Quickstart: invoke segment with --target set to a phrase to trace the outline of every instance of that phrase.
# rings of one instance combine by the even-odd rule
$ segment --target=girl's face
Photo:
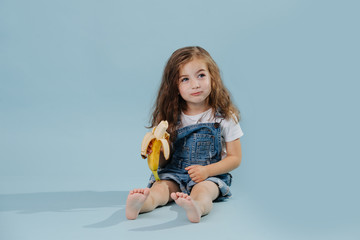
[[[209,107],[207,99],[210,94],[211,90],[211,77],[209,72],[207,66],[203,60],[195,58],[189,62],[181,66],[179,73],[179,83],[178,87],[181,97],[185,100],[187,104],[188,110],[196,108],[197,109],[205,110]]]

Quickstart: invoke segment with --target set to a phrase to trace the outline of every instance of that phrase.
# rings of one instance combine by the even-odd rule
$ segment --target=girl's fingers
[[[187,169],[187,171],[195,167],[197,165],[191,165],[185,168],[186,171]]]

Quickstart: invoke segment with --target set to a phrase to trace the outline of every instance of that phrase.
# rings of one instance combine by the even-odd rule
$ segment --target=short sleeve
[[[242,130],[240,124],[233,119],[231,118],[229,119],[225,119],[221,122],[222,132],[223,137],[225,141],[226,142],[230,142],[235,140],[243,136],[244,135]]]

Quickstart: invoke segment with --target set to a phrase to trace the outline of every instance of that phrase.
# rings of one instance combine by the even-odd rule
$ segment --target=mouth
[[[191,95],[193,96],[197,96],[201,94],[203,92],[200,91],[198,92],[192,93]]]

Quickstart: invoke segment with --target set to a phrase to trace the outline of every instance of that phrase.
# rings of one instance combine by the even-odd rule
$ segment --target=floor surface
[[[30,240],[35,239],[39,240],[88,239],[134,239],[151,238],[164,239],[170,236],[174,239],[182,239],[193,235],[206,237],[206,239],[341,239],[345,231],[347,236],[355,236],[359,233],[354,226],[348,225],[348,229],[330,228],[324,228],[321,223],[312,221],[310,214],[307,221],[299,221],[299,212],[294,211],[294,218],[286,222],[281,211],[277,216],[257,207],[252,201],[251,193],[236,187],[232,189],[233,197],[227,201],[214,203],[212,212],[202,218],[200,223],[191,223],[187,220],[184,210],[174,203],[159,208],[150,213],[140,214],[137,220],[127,220],[125,216],[125,204],[128,192],[124,186],[123,190],[113,191],[52,191],[0,194],[0,238],[6,240]],[[357,239],[349,237],[345,239]]]

